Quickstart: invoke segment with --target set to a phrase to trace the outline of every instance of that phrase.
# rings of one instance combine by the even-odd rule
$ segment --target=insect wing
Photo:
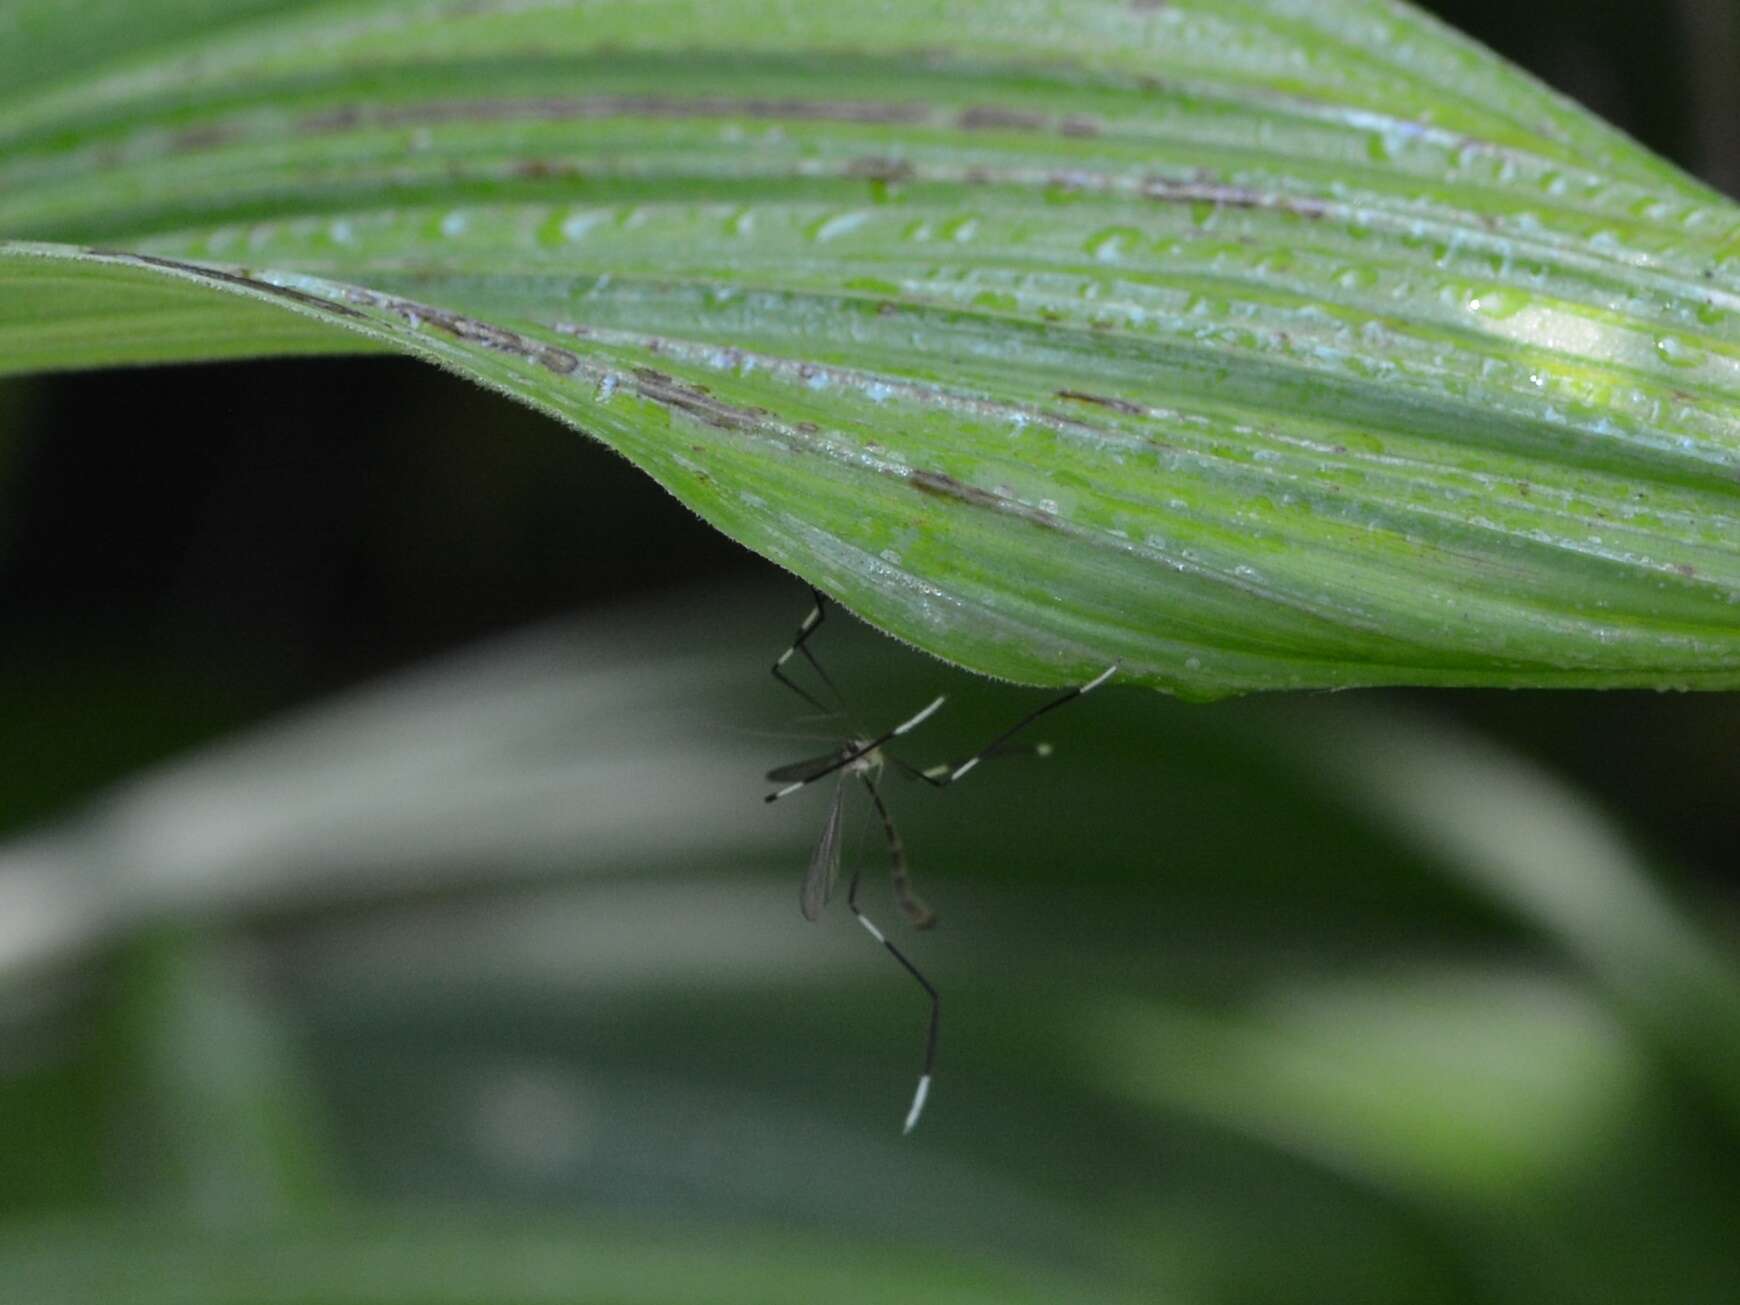
[[[836,882],[840,864],[845,788],[843,783],[836,787],[821,834],[814,849],[800,892],[800,908],[806,920],[815,921],[830,898]]]

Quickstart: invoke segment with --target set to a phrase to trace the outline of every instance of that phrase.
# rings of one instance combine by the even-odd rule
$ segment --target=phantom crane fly
[[[1116,663],[1095,678],[1034,710],[963,761],[919,770],[884,749],[889,744],[919,727],[945,704],[942,695],[899,724],[875,737],[850,737],[829,753],[769,771],[766,779],[782,786],[764,798],[772,804],[832,775],[837,777],[824,823],[800,887],[799,906],[806,920],[816,921],[833,894],[840,870],[845,796],[851,778],[861,782],[880,819],[889,849],[893,892],[898,908],[916,930],[931,927],[937,917],[913,891],[906,851],[878,784],[884,765],[891,765],[908,777],[941,789],[959,781],[986,759],[1013,755],[1048,755],[1050,746],[1015,743],[1013,737],[1045,714],[1098,688],[1114,676]],[[827,716],[844,715],[842,696],[807,644],[824,619],[827,598],[813,590],[815,603],[792,642],[771,667],[773,677]],[[846,904],[861,926],[920,984],[931,1004],[923,1068],[903,1130],[910,1134],[920,1118],[928,1096],[936,1058],[940,1021],[940,994],[933,984],[862,910],[857,901],[861,867],[853,867]],[[794,656],[801,656],[841,706],[831,708],[787,675],[785,668]]]

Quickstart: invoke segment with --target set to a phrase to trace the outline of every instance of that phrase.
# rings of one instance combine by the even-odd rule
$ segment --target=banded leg
[[[957,782],[986,759],[1030,750],[1024,745],[1010,745],[1009,740],[1044,715],[1085,695],[1109,681],[1119,668],[1115,663],[1092,680],[1069,691],[1031,712],[964,761],[917,770],[903,764],[901,768],[911,775],[939,788]],[[1031,754],[1041,756],[1049,755],[1049,744],[1039,744],[1031,746]]]
[[[909,1134],[918,1122],[927,1100],[935,1062],[940,1024],[940,994],[929,981],[858,907],[856,897],[860,879],[860,871],[854,870],[847,898],[849,908],[860,923],[899,963],[921,986],[930,998],[931,1010],[923,1069],[903,1129],[903,1134]]]
[[[820,626],[825,618],[826,597],[818,590],[811,589],[815,605],[801,624],[792,643],[776,660],[770,669],[773,677],[826,715],[840,715],[843,711],[843,700],[837,687],[808,648],[807,641]],[[794,654],[802,655],[836,699],[836,707],[830,708],[787,676],[782,669]]]
[[[885,753],[884,758],[907,778],[922,781],[935,788],[948,787],[950,773],[956,768],[953,763],[920,768],[890,753]],[[975,755],[980,762],[1010,757],[1033,757],[1043,759],[1053,755],[1053,745],[1048,742],[1031,743],[1008,742],[988,747]]]

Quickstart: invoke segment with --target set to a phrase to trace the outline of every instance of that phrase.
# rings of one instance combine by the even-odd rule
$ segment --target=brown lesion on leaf
[[[1145,409],[1139,405],[1120,399],[1072,389],[1061,389],[1054,392],[1055,397],[1075,402],[1088,404],[1135,416],[1143,415]]]
[[[763,409],[738,406],[719,399],[702,386],[680,381],[667,374],[648,367],[636,367],[632,373],[635,391],[642,398],[682,413],[718,430],[740,432],[758,429],[767,415]]]
[[[991,105],[974,105],[962,110],[955,119],[956,126],[964,130],[1021,130],[1034,131],[1044,129],[1050,121],[1047,115],[1033,111],[1014,109]]]
[[[415,330],[426,326],[462,342],[534,363],[556,374],[569,375],[579,368],[579,358],[570,351],[545,344],[519,332],[433,305],[408,300],[360,287],[350,287],[346,292],[351,302],[387,311]]]
[[[554,122],[637,118],[671,120],[742,119],[894,126],[947,122],[964,131],[1006,130],[1055,133],[1081,139],[1101,135],[1101,123],[1086,115],[1072,114],[1059,118],[1043,111],[996,104],[973,104],[956,111],[926,102],[671,95],[590,95],[429,100],[402,104],[346,104],[303,115],[292,128],[301,135],[319,135],[371,129],[422,128],[519,120]]]
[[[912,165],[904,160],[882,156],[865,156],[853,160],[845,167],[847,176],[893,185],[909,181],[915,173]]]
[[[353,130],[365,121],[364,107],[357,105],[344,105],[305,115],[294,124],[293,129],[299,133],[315,134]]]
[[[421,127],[525,119],[553,121],[623,118],[689,119],[732,118],[887,125],[913,124],[924,121],[932,111],[924,104],[872,101],[734,98],[716,96],[596,95],[425,101],[398,105],[345,105],[304,116],[296,123],[296,131],[309,134],[354,130],[363,127]]]
[[[958,129],[969,131],[1002,130],[1011,131],[1052,132],[1065,137],[1081,139],[1100,136],[1102,129],[1101,124],[1093,118],[1082,114],[1070,114],[1058,119],[1039,111],[996,105],[980,104],[967,107],[954,116],[954,124]]]
[[[180,129],[170,138],[169,149],[171,153],[189,153],[212,149],[231,143],[240,138],[241,131],[233,124],[219,123],[207,123]]]
[[[1330,218],[1335,210],[1329,203],[1317,199],[1225,184],[1200,178],[1189,179],[1148,176],[1136,185],[1132,193],[1155,203],[1201,204],[1236,209],[1276,212],[1313,221]],[[1061,195],[1119,194],[1126,181],[1120,174],[1084,169],[1055,170],[1043,177],[1044,188]],[[967,170],[962,179],[969,184],[999,184],[1012,180],[981,166]]]
[[[907,482],[922,493],[975,507],[987,509],[1016,517],[1042,528],[1059,529],[1061,524],[1053,514],[966,483],[944,473],[914,469],[907,474]]]
[[[1330,206],[1323,201],[1199,179],[1186,181],[1173,178],[1151,176],[1142,183],[1141,192],[1145,198],[1161,202],[1206,203],[1235,209],[1276,211],[1312,220],[1320,220],[1330,215]]]
[[[214,281],[284,300],[321,312],[365,321],[365,315],[341,302],[295,288],[283,286],[258,278],[245,269],[229,269],[123,250],[91,248],[87,252],[107,259],[193,275],[205,280]]]
[[[245,268],[222,268],[122,250],[91,249],[91,253],[123,262],[185,273],[292,302],[317,311],[358,321],[369,321],[368,314],[358,309],[371,308],[387,312],[414,330],[428,327],[461,341],[529,361],[557,375],[570,375],[580,367],[579,357],[568,350],[542,343],[522,333],[430,304],[410,300],[358,286],[341,287],[344,302],[261,279]]]
[[[559,179],[570,180],[584,176],[582,169],[568,161],[544,159],[519,160],[508,167],[509,176],[523,180],[546,180]]]

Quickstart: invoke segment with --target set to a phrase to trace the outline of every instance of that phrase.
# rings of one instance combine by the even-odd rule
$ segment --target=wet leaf
[[[921,0],[798,7],[770,0],[326,5],[159,0],[94,13],[28,0],[0,11],[0,268],[0,371],[286,352],[401,349],[461,372],[605,440],[733,538],[817,583],[890,632],[977,671],[1040,683],[1083,679],[1117,658],[1124,677],[1200,697],[1271,687],[1390,683],[1730,687],[1740,684],[1740,234],[1733,206],[1412,8],[1373,1]]]

